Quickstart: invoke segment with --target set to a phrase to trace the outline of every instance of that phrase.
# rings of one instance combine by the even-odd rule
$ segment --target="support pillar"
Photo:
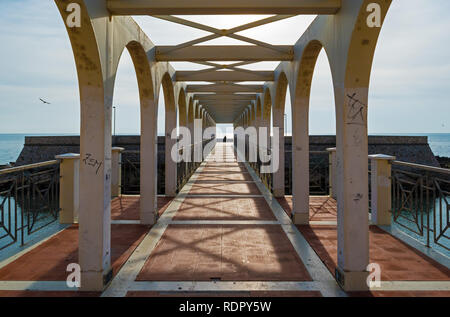
[[[166,119],[165,123],[166,127],[165,144],[165,195],[168,197],[175,197],[177,189],[177,163],[173,160],[171,155],[172,147],[177,146],[177,139],[172,139],[172,131],[176,128],[176,124],[177,120],[176,118],[177,114],[174,107],[166,107]]]
[[[366,105],[368,98],[368,88],[336,90],[336,103],[337,107],[336,116],[336,132],[337,176],[336,185],[338,212],[337,222],[338,244],[338,264],[335,274],[337,282],[346,291],[361,291],[368,290],[367,280],[368,274],[367,267],[369,263],[369,241],[368,192],[368,145],[367,122],[367,107],[361,107],[357,116],[353,115],[354,103],[353,99],[359,100],[361,104]]]
[[[391,204],[392,200],[391,185],[391,162],[396,158],[393,156],[379,154],[377,155],[370,155],[369,157],[371,164],[371,223],[378,225],[383,225],[387,226],[391,225]]]
[[[79,178],[80,156],[79,154],[69,153],[67,154],[57,155],[55,158],[60,161],[60,192],[59,201],[60,213],[59,220],[61,224],[72,224],[78,222],[79,200]]]
[[[101,97],[96,99],[100,102],[95,103],[96,97],[89,98],[89,92],[81,104],[81,123],[80,150],[81,154],[80,169],[80,195],[79,230],[79,263],[81,267],[81,290],[102,291],[112,278],[111,255],[111,157],[111,106],[104,104],[103,91],[100,91]]]
[[[297,96],[292,102],[292,118],[292,182],[293,208],[292,219],[294,224],[303,225],[309,224],[309,126],[308,117],[309,97]]]
[[[156,223],[157,217],[157,172],[158,148],[157,125],[157,118],[158,110],[157,103],[152,100],[146,100],[141,107],[141,121],[140,154],[140,220],[141,224],[151,225]]]
[[[337,180],[336,173],[337,169],[336,164],[336,148],[328,148],[327,150],[329,154],[329,196],[334,199],[338,198],[337,197],[336,193],[336,178]]]
[[[74,54],[78,75],[80,98],[80,160],[79,183],[79,239],[78,250],[79,264],[81,268],[81,291],[102,291],[112,278],[111,257],[111,180],[112,102],[117,62],[119,54],[115,49],[114,40],[114,29],[115,19],[111,19],[105,6],[91,1],[78,1],[83,19],[80,27],[65,26],[71,41]],[[65,22],[71,13],[67,9],[67,1],[57,0],[56,4]]]
[[[118,147],[113,147],[112,150],[112,158],[111,167],[112,171],[111,178],[111,197],[117,197],[121,195],[121,165],[122,161],[121,156],[121,152],[125,150],[124,148]]]
[[[273,195],[276,197],[284,197],[285,193],[285,154],[284,131],[284,108],[280,107],[273,107],[273,121],[274,129],[277,128],[279,129],[279,149],[278,153],[279,165],[277,170],[273,174]]]

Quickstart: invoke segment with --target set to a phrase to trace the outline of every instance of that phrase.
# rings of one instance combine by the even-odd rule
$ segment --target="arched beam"
[[[141,121],[140,152],[140,219],[142,224],[155,224],[158,215],[157,208],[157,117],[158,113],[153,84],[150,66],[145,50],[139,42],[132,41],[126,46],[131,56],[137,77],[140,99],[140,117]]]
[[[276,88],[274,100],[275,100],[273,110],[273,128],[278,129],[278,167],[277,169],[273,171],[273,189],[272,189],[274,197],[284,197],[285,193],[285,146],[284,133],[285,129],[284,125],[285,103],[286,94],[288,85],[288,81],[286,76],[284,72],[281,72],[278,77],[277,81],[275,82]],[[277,154],[276,150],[273,155]]]
[[[177,115],[174,91],[174,86],[171,77],[168,73],[165,73],[162,78],[161,82],[163,89],[165,105],[165,194],[169,197],[175,197],[177,188],[177,169],[176,162],[172,159],[171,152],[173,147],[176,146],[176,138],[172,138],[173,131],[176,131],[177,123]]]
[[[285,69],[290,83],[293,112],[293,130],[294,142],[293,147],[294,167],[300,167],[301,161],[308,162],[306,150],[307,146],[307,115],[309,104],[310,85],[317,54],[323,46],[328,57],[332,74],[336,109],[337,173],[338,227],[338,260],[337,279],[346,290],[356,290],[367,289],[366,280],[367,275],[366,268],[369,260],[368,245],[368,211],[367,118],[368,92],[371,66],[378,36],[391,1],[343,0],[340,12],[335,16],[318,16],[295,45],[295,61],[296,67],[293,71],[290,63],[282,63],[277,70]],[[303,200],[300,211],[298,207],[299,199],[307,199],[298,196],[298,191],[294,200],[297,204],[293,211],[294,220],[297,224],[308,223],[306,204]],[[374,3],[380,7],[381,27],[371,27],[367,22],[370,13],[368,7]],[[294,180],[303,175],[296,172],[294,176]]]

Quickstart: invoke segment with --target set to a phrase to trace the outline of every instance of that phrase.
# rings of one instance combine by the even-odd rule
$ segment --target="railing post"
[[[112,150],[112,156],[111,167],[112,171],[111,176],[111,197],[116,197],[120,196],[121,192],[121,152],[125,150],[124,148],[120,147],[113,147]]]
[[[391,162],[395,160],[395,157],[381,154],[376,155],[368,155],[371,163],[371,220],[373,224],[380,225],[391,225],[391,204],[392,200],[391,193]]]
[[[60,196],[59,200],[60,216],[60,224],[72,224],[78,222],[79,200],[79,176],[80,158],[80,154],[69,153],[67,154],[58,155],[54,157],[60,161]]]
[[[327,150],[329,154],[329,196],[334,199],[338,198],[337,197],[337,193],[336,182],[337,179],[336,174],[337,169],[336,162],[337,164],[336,155],[336,148],[328,148]]]

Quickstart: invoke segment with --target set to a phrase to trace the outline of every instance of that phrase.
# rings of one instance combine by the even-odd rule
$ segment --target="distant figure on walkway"
[[[227,141],[226,135],[223,139],[223,143],[226,143]]]

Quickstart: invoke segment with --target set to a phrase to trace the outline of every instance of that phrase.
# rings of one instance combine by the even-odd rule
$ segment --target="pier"
[[[370,76],[378,37],[390,6],[391,0],[279,0],[275,6],[266,1],[212,1],[70,0],[55,0],[72,46],[80,91],[80,122],[79,153],[60,153],[49,161],[1,170],[2,222],[3,238],[21,245],[21,251],[0,262],[0,296],[196,296],[200,294],[223,296],[450,296],[448,216],[450,189],[450,170],[405,162],[387,153],[369,153],[368,120]],[[125,149],[114,145],[112,131],[115,80],[121,56],[126,51],[130,54],[136,74],[140,100],[140,146],[126,154],[136,159],[125,159]],[[321,51],[325,51],[332,74],[335,100],[336,126],[335,146],[317,151],[310,149],[309,122],[310,90],[317,59]],[[294,45],[274,45],[242,35],[243,31],[283,20],[299,14],[317,14],[315,19]],[[130,15],[144,15],[207,32],[205,36],[172,46],[155,45]],[[181,17],[189,14],[271,14],[266,17],[228,29],[219,29]],[[284,120],[286,98],[289,94],[292,108],[292,137],[290,141],[291,164],[286,168]],[[41,216],[46,213],[59,229],[40,241],[28,242],[29,235],[41,228]],[[230,142],[216,142],[216,124],[228,124],[234,126],[234,139]],[[157,134],[159,101],[165,109],[165,133],[160,144]],[[245,66],[268,61],[280,62],[274,70],[250,70]],[[176,70],[171,63],[180,61],[208,67],[204,69]],[[207,42],[222,37],[232,38],[243,44],[210,46]],[[132,193],[125,191],[125,184],[133,186]],[[317,164],[325,161],[323,171]]]

